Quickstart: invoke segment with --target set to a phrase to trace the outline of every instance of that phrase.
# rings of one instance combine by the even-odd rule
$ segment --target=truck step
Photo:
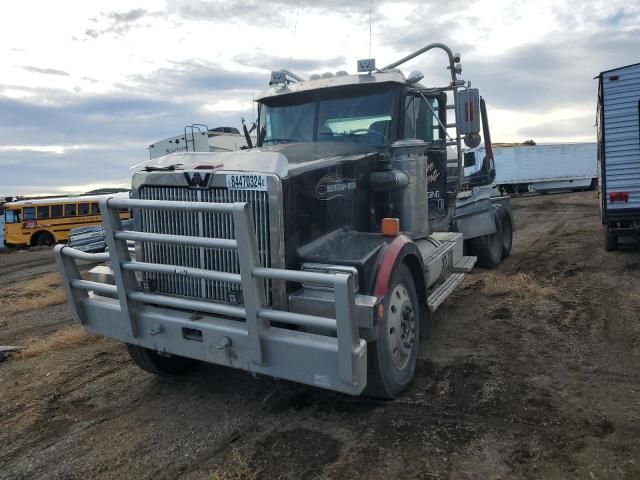
[[[452,242],[444,241],[435,249],[431,251],[425,256],[423,254],[423,262],[427,269],[433,262],[438,260],[455,248],[456,244]]]
[[[453,272],[462,273],[467,273],[471,271],[475,265],[477,261],[477,256],[464,256],[453,266],[452,270]]]
[[[428,306],[431,312],[434,313],[444,300],[454,291],[464,278],[465,274],[463,273],[453,273],[448,277],[446,281],[439,286],[428,298]]]

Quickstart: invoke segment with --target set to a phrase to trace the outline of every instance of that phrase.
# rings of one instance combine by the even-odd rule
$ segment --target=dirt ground
[[[157,479],[321,479],[330,478],[417,479],[564,478],[599,479],[640,478],[640,248],[631,246],[622,251],[605,254],[595,192],[522,197],[514,201],[516,231],[512,256],[497,271],[475,270],[441,308],[430,338],[422,343],[416,380],[402,397],[392,403],[352,397],[209,365],[182,379],[161,380],[136,368],[118,342],[86,335],[71,320],[61,298],[50,251],[0,253],[0,344],[27,345],[25,351],[0,363],[0,479],[150,478]],[[34,294],[34,279],[42,292]]]

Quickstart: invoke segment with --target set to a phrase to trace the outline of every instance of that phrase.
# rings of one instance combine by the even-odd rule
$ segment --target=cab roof
[[[257,101],[280,96],[309,91],[352,85],[391,83],[406,85],[406,78],[399,70],[384,72],[372,72],[371,74],[339,75],[313,80],[274,85],[256,97]]]

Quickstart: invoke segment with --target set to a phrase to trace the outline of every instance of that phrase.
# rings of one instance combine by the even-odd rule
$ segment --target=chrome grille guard
[[[352,274],[341,273],[331,274],[261,267],[250,205],[246,202],[216,203],[130,199],[111,197],[101,201],[100,206],[109,254],[89,254],[64,246],[57,246],[54,252],[61,271],[73,318],[90,331],[155,350],[248,370],[352,394],[360,394],[366,384],[366,342],[359,338],[358,324]],[[231,214],[236,239],[207,238],[123,230],[117,210],[125,208],[150,211],[165,210]],[[240,269],[239,274],[206,269],[136,261],[131,258],[127,241],[190,246],[209,249],[237,249]],[[135,272],[185,275],[192,278],[235,283],[242,288],[243,305],[233,305],[216,301],[193,300],[143,291]],[[332,287],[335,295],[335,319],[273,309],[265,305],[265,279],[323,284]],[[110,260],[116,285],[111,285],[82,279],[75,260],[102,261]],[[271,322],[300,327],[315,333],[274,326]]]

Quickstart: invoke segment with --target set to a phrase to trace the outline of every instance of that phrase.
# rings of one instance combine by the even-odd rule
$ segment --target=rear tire
[[[420,315],[421,310],[420,301],[412,274],[406,264],[402,263],[397,265],[392,275],[390,286],[390,295],[384,300],[384,315],[380,322],[378,339],[368,345],[368,377],[367,386],[364,393],[371,397],[386,399],[393,399],[399,396],[408,386],[414,378],[419,346],[421,320]]]
[[[194,370],[201,362],[190,358],[173,355],[162,355],[153,350],[131,344],[125,344],[127,351],[134,362],[142,369],[150,373],[161,376],[180,375],[186,374]]]
[[[614,251],[618,249],[618,237],[612,234],[610,227],[606,224],[604,228],[605,244],[605,250],[608,252]]]
[[[498,215],[500,219],[502,239],[502,253],[501,258],[506,259],[510,254],[512,248],[513,236],[513,227],[511,217],[505,209],[502,208],[498,210]]]
[[[498,267],[503,257],[503,244],[502,223],[498,214],[494,214],[494,219],[497,231],[492,234],[482,236],[470,239],[470,243],[472,248],[473,253],[478,259],[478,265],[487,268],[494,268]]]

